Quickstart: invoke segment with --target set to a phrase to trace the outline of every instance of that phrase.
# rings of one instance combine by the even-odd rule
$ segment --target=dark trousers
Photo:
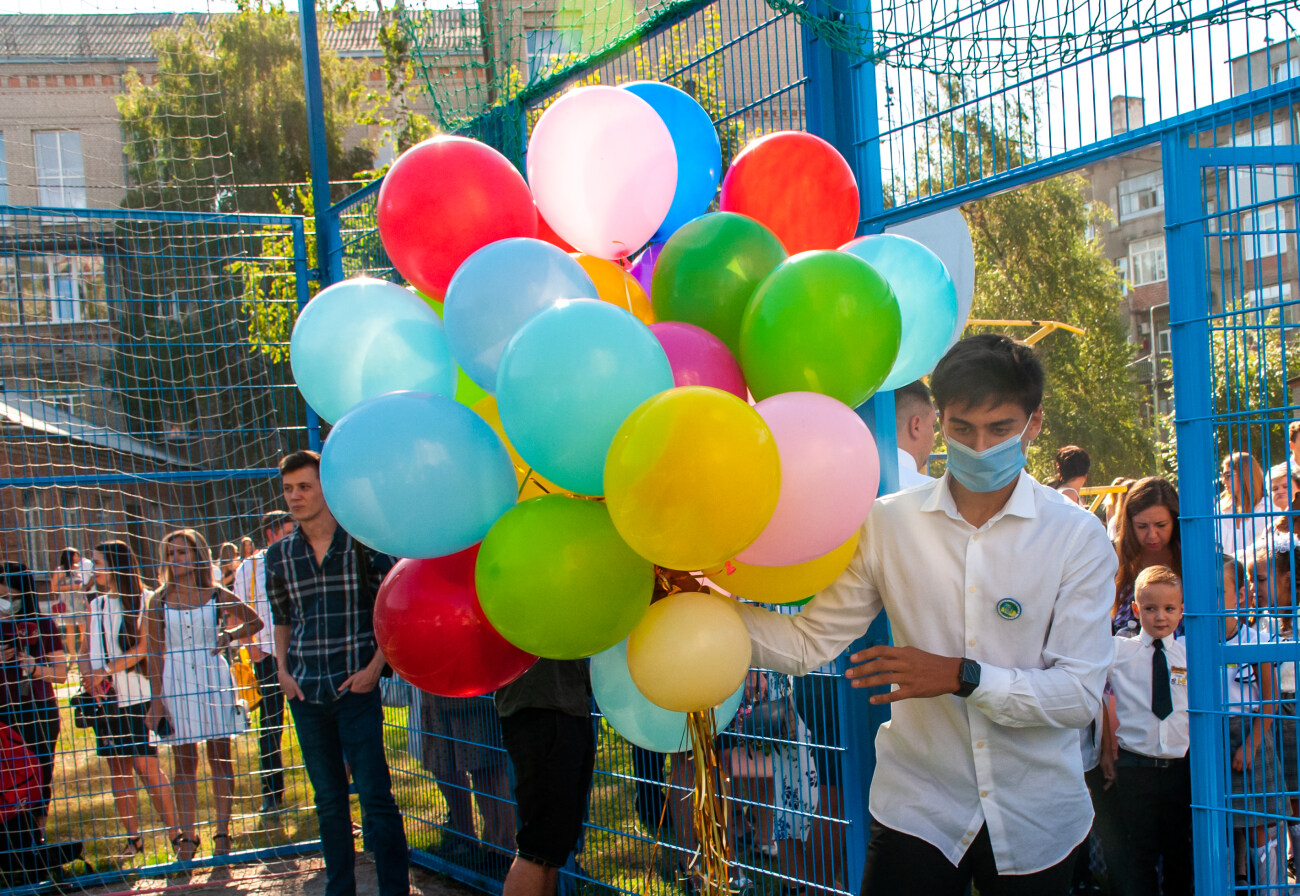
[[[379,896],[405,896],[409,893],[408,850],[401,814],[395,802],[382,739],[383,713],[378,688],[363,694],[346,693],[330,703],[311,703],[295,699],[289,701],[306,769],[314,791],[327,879],[325,896],[354,896],[356,891],[349,792],[348,767],[361,802],[364,843],[374,851]]]
[[[631,745],[633,772],[636,778],[635,787],[635,804],[638,816],[645,831],[655,838],[662,824],[665,831],[672,829],[671,818],[664,812],[666,801],[666,784],[665,761],[667,754],[651,751],[639,746]]]
[[[273,655],[268,655],[254,663],[262,699],[259,707],[258,742],[263,796],[279,801],[283,799],[285,789],[281,747],[284,719],[284,695],[278,681],[276,660]]]
[[[1048,869],[1026,875],[1001,875],[997,871],[987,827],[983,827],[956,867],[941,851],[924,840],[883,826],[873,818],[870,824],[870,839],[861,890],[862,896],[965,896],[972,881],[982,896],[1066,896],[1070,889],[1073,866],[1073,854]]]
[[[1191,807],[1190,766],[1186,759],[1177,760],[1165,767],[1154,767],[1133,754],[1121,750],[1117,768],[1117,781],[1108,789],[1102,788],[1099,775],[1088,778],[1097,817],[1097,829],[1102,840],[1109,882],[1119,896],[1156,896],[1162,891],[1156,869],[1163,858],[1162,878],[1164,896],[1186,896],[1192,892]]]

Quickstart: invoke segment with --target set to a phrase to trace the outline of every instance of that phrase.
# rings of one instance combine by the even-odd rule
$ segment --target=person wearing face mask
[[[1106,623],[1113,596],[1117,556],[1098,519],[1025,473],[1025,450],[1042,428],[1043,370],[1032,349],[1001,335],[981,334],[957,342],[939,362],[930,380],[949,454],[943,478],[878,500],[861,531],[858,550],[845,573],[794,616],[746,606],[739,608],[754,644],[754,665],[803,676],[834,658],[860,637],[883,608],[890,618],[893,644],[853,652],[847,674],[854,687],[886,688],[868,698],[874,704],[891,704],[892,718],[876,733],[876,772],[870,790],[870,835],[862,891],[877,895],[959,896],[973,883],[981,892],[1067,894],[1071,883],[1073,850],[1088,835],[1094,811],[1084,782],[1078,731],[1096,718],[1114,646]]]

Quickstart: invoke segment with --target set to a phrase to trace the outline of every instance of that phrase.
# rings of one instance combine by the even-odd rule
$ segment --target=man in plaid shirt
[[[319,479],[319,453],[303,450],[284,457],[279,466],[286,503],[298,527],[266,550],[266,592],[271,606],[279,683],[289,701],[308,774],[314,790],[327,878],[326,896],[354,896],[356,891],[348,767],[360,798],[365,842],[374,852],[380,896],[408,896],[408,852],[400,813],[394,801],[382,737],[383,713],[377,685],[386,662],[374,638],[372,615],[377,590],[394,559],[364,547],[339,526],[326,506]]]

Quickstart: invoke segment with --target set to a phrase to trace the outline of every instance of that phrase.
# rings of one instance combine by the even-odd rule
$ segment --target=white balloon
[[[972,240],[967,222],[959,209],[954,208],[887,226],[885,232],[909,237],[926,246],[942,260],[956,288],[958,304],[958,316],[949,347],[961,338],[971,311],[975,276],[975,265]]]

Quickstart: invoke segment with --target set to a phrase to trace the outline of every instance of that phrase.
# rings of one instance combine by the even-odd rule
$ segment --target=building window
[[[1166,280],[1167,276],[1164,237],[1159,236],[1129,243],[1128,268],[1131,284],[1135,287]]]
[[[107,287],[103,257],[94,256],[25,255],[17,258],[11,257],[0,258],[0,324],[29,324],[49,322],[74,322],[107,319]]]
[[[1291,298],[1291,283],[1285,283],[1259,287],[1255,289],[1247,291],[1244,296],[1246,307],[1272,310],[1278,308],[1278,306],[1289,302]]]
[[[1157,355],[1166,355],[1170,354],[1170,330],[1166,328],[1158,330],[1157,337]]]
[[[1121,282],[1122,294],[1125,295],[1129,293],[1131,285],[1130,278],[1130,266],[1128,257],[1123,257],[1118,259],[1116,263],[1119,277]]]
[[[1282,232],[1286,225],[1286,214],[1279,215],[1279,208],[1275,205],[1266,205],[1252,212],[1242,212],[1241,219],[1242,261],[1250,261],[1278,256],[1279,248],[1289,245],[1289,241]]]
[[[553,73],[565,59],[578,51],[580,42],[575,31],[561,29],[535,29],[527,33],[526,42],[530,83],[541,79]]]
[[[1300,58],[1293,58],[1273,64],[1270,69],[1270,83],[1275,84],[1288,79],[1300,76]]]
[[[4,134],[0,132],[0,204],[7,205],[9,202],[9,194],[8,189],[6,151]],[[0,224],[7,223],[7,215],[0,218]]]
[[[1118,187],[1119,219],[1122,221],[1163,210],[1163,185],[1162,172],[1156,171],[1123,180]]]
[[[33,133],[37,169],[38,201],[42,206],[86,208],[85,176],[82,152],[81,133],[74,131],[38,131]]]

